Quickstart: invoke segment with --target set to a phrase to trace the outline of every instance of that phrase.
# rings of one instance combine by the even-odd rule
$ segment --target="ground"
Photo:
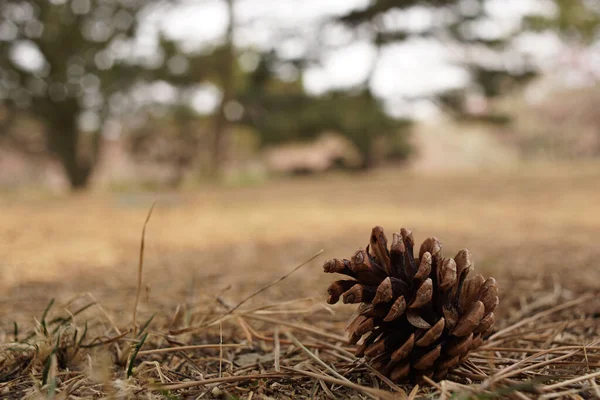
[[[343,341],[344,325],[354,308],[350,305],[326,306],[326,288],[336,277],[323,274],[322,263],[332,257],[350,257],[356,249],[367,245],[372,226],[381,225],[389,235],[403,226],[412,230],[418,243],[430,236],[441,238],[447,256],[466,246],[473,255],[477,272],[497,279],[501,294],[495,336],[463,367],[441,384],[423,383],[411,396],[432,395],[486,396],[528,398],[559,395],[588,398],[599,395],[600,335],[599,266],[600,250],[595,239],[600,233],[600,169],[598,164],[556,165],[545,164],[494,171],[418,174],[391,168],[358,175],[331,174],[321,178],[307,177],[272,181],[253,187],[216,187],[208,185],[181,193],[91,193],[63,196],[35,193],[4,193],[0,199],[0,286],[3,290],[0,321],[0,397],[55,396],[146,398],[248,397],[257,398],[386,396],[365,387],[390,390],[397,396],[410,395],[413,385],[391,386],[353,358]],[[138,286],[138,258],[142,226],[153,201],[157,203],[146,229],[142,284]],[[218,344],[221,339],[234,347],[195,349],[173,353],[153,353],[155,348],[181,345]],[[323,252],[293,274],[232,310],[235,304],[291,271],[323,248]],[[132,336],[136,328],[148,334],[137,357],[132,357],[128,345],[139,343],[141,335]],[[150,382],[189,383],[187,388],[156,390]],[[138,287],[141,294],[136,314],[137,327],[132,322]],[[81,337],[87,322],[90,328],[82,342],[64,338]],[[26,337],[38,350],[27,349],[23,342]],[[89,304],[94,305],[69,318],[69,314]],[[127,377],[128,357],[136,367]],[[55,299],[46,317],[42,316],[51,299]],[[345,377],[361,387],[354,387],[340,379]],[[274,346],[282,347],[275,357]],[[318,360],[309,359],[309,350]]]

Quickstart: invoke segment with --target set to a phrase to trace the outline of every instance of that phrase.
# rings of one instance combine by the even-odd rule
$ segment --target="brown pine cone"
[[[479,274],[466,278],[473,266],[470,253],[466,248],[459,251],[454,258],[442,258],[442,243],[435,236],[425,240],[420,248],[418,258],[414,258],[413,249],[415,242],[411,232],[403,228],[400,233],[394,233],[390,250],[382,227],[374,227],[367,250],[358,250],[350,260],[333,259],[324,264],[324,272],[345,274],[355,279],[336,281],[330,285],[328,303],[334,304],[342,297],[344,303],[360,303],[358,313],[348,325],[351,343],[355,344],[366,335],[362,343],[356,350],[356,356],[364,356],[371,365],[396,382],[405,380],[420,381],[424,375],[439,381],[447,372],[466,359],[470,351],[480,346],[494,323],[494,310],[499,302],[497,285],[494,278],[485,279]]]

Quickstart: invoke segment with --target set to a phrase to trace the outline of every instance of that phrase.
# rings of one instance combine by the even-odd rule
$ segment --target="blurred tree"
[[[200,118],[190,107],[183,105],[171,107],[164,116],[150,116],[143,126],[130,132],[129,136],[130,151],[135,160],[159,166],[170,173],[170,178],[167,183],[170,187],[175,188],[180,186],[186,173],[190,171],[202,152],[209,148],[207,139],[208,133],[208,121],[203,121],[208,117]]]
[[[227,24],[223,37],[211,45],[205,45],[202,49],[193,51],[182,51],[178,42],[166,37],[161,33],[161,47],[165,53],[171,56],[167,61],[171,75],[164,78],[183,92],[188,88],[201,82],[210,83],[220,90],[220,98],[213,116],[212,125],[211,163],[210,168],[211,175],[216,176],[223,166],[228,150],[228,134],[231,129],[228,112],[234,102],[236,91],[236,79],[241,73],[237,61],[234,37],[237,22],[235,16],[235,0],[221,0],[227,11]],[[188,123],[188,118],[178,111],[178,105],[175,109],[174,117],[184,117],[180,122],[184,125]]]
[[[242,122],[254,128],[258,132],[262,145],[283,143],[300,139],[312,139],[326,131],[334,131],[343,135],[355,145],[361,156],[363,169],[372,167],[375,163],[374,154],[374,146],[380,138],[391,138],[397,146],[399,137],[408,155],[409,149],[407,130],[411,124],[407,120],[395,119],[386,114],[379,100],[375,98],[366,85],[345,91],[331,91],[319,96],[312,96],[305,93],[301,79],[285,80],[279,79],[275,73],[278,61],[274,52],[263,54],[256,69],[249,75],[247,84],[239,98],[245,109]]]
[[[228,123],[227,109],[233,103],[235,92],[235,75],[236,59],[234,41],[234,32],[236,24],[234,4],[234,0],[224,0],[227,8],[228,21],[222,50],[218,59],[219,65],[218,83],[222,91],[220,103],[217,110],[214,121],[213,169],[213,174],[217,174],[221,170],[225,155],[227,143]]]
[[[551,0],[554,7],[554,12],[544,15],[534,15],[526,17],[526,27],[535,31],[546,31],[546,30],[558,32],[560,37],[570,42],[577,42],[589,44],[600,39],[600,2],[592,0]]]
[[[72,188],[77,189],[85,187],[101,150],[103,124],[113,115],[123,111],[123,93],[144,77],[144,72],[160,76],[157,72],[161,64],[154,59],[134,60],[135,37],[139,14],[152,4],[160,3],[156,0],[3,0],[0,4],[0,95],[10,113],[25,113],[43,123],[47,149],[53,153],[63,166]]]
[[[452,61],[470,74],[471,82],[468,87],[438,92],[429,98],[446,111],[458,118],[483,120],[496,123],[504,123],[508,120],[507,116],[488,113],[471,113],[467,106],[467,98],[474,95],[486,99],[498,97],[513,88],[529,81],[536,73],[535,67],[529,62],[528,58],[510,50],[510,40],[519,30],[502,35],[491,34],[486,27],[492,19],[487,10],[488,0],[372,0],[364,7],[334,18],[331,23],[349,28],[357,35],[368,38],[379,49],[389,45],[415,38],[423,38],[437,41],[452,49],[459,55]],[[414,24],[398,22],[403,14],[411,11],[418,11],[430,14],[430,23],[421,28],[415,28]]]
[[[362,156],[364,167],[373,165],[373,146],[380,138],[390,138],[394,143],[395,155],[405,155],[410,152],[406,132],[409,124],[404,120],[395,120],[385,113],[380,101],[373,96],[366,84],[344,91],[340,90],[320,96],[310,96],[305,91],[302,80],[302,68],[316,61],[310,54],[294,59],[281,59],[274,49],[256,53],[250,49],[239,49],[235,47],[234,36],[241,25],[235,14],[235,0],[222,0],[228,16],[225,32],[213,48],[197,53],[191,52],[185,55],[190,65],[186,73],[169,82],[184,86],[202,80],[214,84],[220,91],[219,103],[213,115],[213,144],[212,148],[213,172],[220,170],[228,152],[229,143],[228,136],[233,124],[239,123],[251,127],[258,136],[262,145],[285,143],[291,141],[315,138],[325,131],[332,130],[344,135],[354,143]],[[250,73],[241,68],[238,55],[244,53],[255,53],[259,60],[258,64]],[[163,37],[162,47],[166,49],[178,46]],[[292,78],[280,76],[282,69],[291,73]],[[170,53],[177,53],[174,48]]]

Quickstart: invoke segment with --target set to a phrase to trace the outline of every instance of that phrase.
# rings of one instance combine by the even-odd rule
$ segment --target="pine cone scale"
[[[386,322],[390,322],[395,320],[403,315],[406,309],[406,302],[404,296],[400,296],[399,298],[395,300],[390,309],[388,313],[385,317],[383,321]]]
[[[452,335],[462,337],[460,336],[465,336],[473,332],[477,327],[483,318],[485,311],[485,307],[481,301],[477,301],[472,303],[458,323],[452,332]]]
[[[451,342],[447,345],[446,352],[450,357],[459,356],[464,354],[469,350],[471,345],[473,341],[473,332],[467,336],[456,341]]]
[[[355,344],[365,337],[355,353],[358,357],[364,356],[371,365],[395,381],[407,379],[417,382],[424,376],[440,379],[468,357],[469,352],[480,346],[484,337],[491,329],[495,320],[493,312],[499,304],[497,284],[493,278],[485,279],[480,275],[467,278],[474,265],[468,250],[460,250],[454,258],[442,256],[442,243],[435,237],[427,238],[419,248],[418,259],[414,255],[415,241],[412,232],[404,228],[393,234],[390,247],[382,227],[373,228],[366,250],[359,250],[348,260],[333,259],[324,263],[324,271],[328,273],[339,273],[349,276],[355,280],[340,280],[330,284],[328,303],[333,304],[342,299],[344,303],[361,303],[357,315],[347,327],[351,343]]]
[[[451,368],[455,366],[459,363],[460,357],[461,356],[455,356],[455,357],[447,359],[441,362],[438,367],[439,370],[446,371],[450,368]]]
[[[390,258],[389,256],[389,252],[387,248],[387,239],[383,232],[383,228],[379,227],[374,227],[372,233],[370,243],[371,248],[375,254],[376,259],[381,261],[383,267],[387,275],[392,275]]]
[[[411,334],[408,340],[406,340],[404,344],[399,348],[392,353],[391,358],[392,361],[399,361],[406,358],[412,351],[414,347],[415,342],[415,338],[414,334],[415,333]]]
[[[390,374],[390,378],[395,381],[399,381],[405,378],[409,375],[411,366],[407,363],[395,367],[391,372]]]
[[[414,362],[413,367],[418,370],[427,370],[431,368],[434,364],[436,360],[440,357],[441,353],[441,345],[438,345],[427,353],[419,358]]]
[[[419,311],[411,310],[407,313],[407,319],[408,321],[413,327],[423,329],[427,329],[431,328],[431,324],[424,320],[418,312]]]
[[[421,284],[417,290],[415,297],[413,301],[408,308],[413,309],[422,307],[430,302],[432,298],[433,294],[433,284],[432,279],[428,278]]]
[[[438,338],[442,335],[445,325],[445,319],[441,318],[436,324],[427,331],[425,333],[416,343],[417,346],[422,347],[426,347],[436,342]]]

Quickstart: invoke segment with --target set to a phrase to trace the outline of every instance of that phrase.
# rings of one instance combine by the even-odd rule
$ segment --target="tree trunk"
[[[87,187],[95,162],[99,153],[102,139],[99,136],[92,141],[92,148],[89,154],[82,156],[80,143],[80,133],[74,119],[70,121],[62,120],[59,126],[50,127],[47,134],[50,148],[57,157],[63,167],[70,184],[72,190],[81,190]],[[100,135],[99,131],[96,135]]]
[[[361,158],[361,162],[357,167],[358,170],[363,171],[369,170],[375,166],[376,162],[375,156],[373,150],[374,144],[374,140],[369,132],[362,132],[357,134],[351,139],[356,147],[359,153]]]
[[[183,182],[185,174],[192,160],[184,155],[180,155],[176,157],[173,175],[168,181],[168,185],[170,189],[176,189],[180,187]]]
[[[0,122],[0,137],[7,136],[9,135],[9,132],[15,121],[16,117],[16,111],[13,109],[14,107],[7,105],[3,106],[4,110],[0,109],[0,113],[4,114]]]
[[[367,171],[372,169],[376,165],[376,161],[374,156],[371,151],[367,152],[361,152],[363,151],[360,152],[361,156],[361,160],[356,169],[359,171]]]
[[[216,176],[221,170],[225,161],[227,146],[227,137],[229,126],[225,111],[227,104],[233,99],[235,86],[234,85],[234,67],[235,59],[233,38],[235,25],[234,4],[234,0],[226,0],[229,20],[226,32],[224,50],[224,55],[220,71],[220,77],[222,93],[222,98],[217,112],[215,116],[214,129],[213,156],[212,172]]]

